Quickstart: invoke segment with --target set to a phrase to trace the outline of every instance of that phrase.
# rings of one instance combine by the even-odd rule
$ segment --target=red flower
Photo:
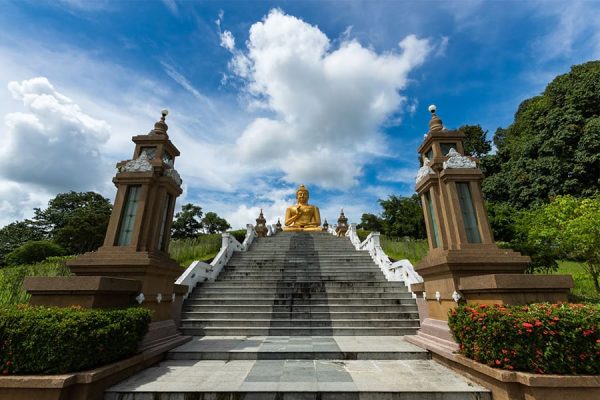
[[[522,326],[525,328],[529,329],[533,327],[533,325],[529,323],[525,322],[521,324],[523,325]]]
[[[496,358],[495,363],[496,365],[500,365],[501,363],[501,361],[497,359]]]
[[[537,327],[542,326],[542,322],[540,320],[536,320],[535,322],[535,326]]]
[[[594,330],[592,329],[588,329],[583,331],[583,335],[587,337],[588,336],[594,333]]]

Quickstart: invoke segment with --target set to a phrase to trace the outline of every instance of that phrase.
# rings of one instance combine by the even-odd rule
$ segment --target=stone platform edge
[[[431,339],[425,335],[405,336],[406,341],[432,352],[432,359],[490,390],[494,400],[562,400],[569,398],[580,400],[589,399],[600,399],[600,375],[547,375],[505,370],[493,368],[463,356],[436,342],[435,338]]]
[[[191,340],[190,336],[179,336],[160,344],[146,349],[132,357],[90,370],[72,373],[56,375],[16,375],[0,377],[0,400],[100,400],[104,398],[104,391],[109,387],[121,381],[146,368],[163,360],[168,351]]]

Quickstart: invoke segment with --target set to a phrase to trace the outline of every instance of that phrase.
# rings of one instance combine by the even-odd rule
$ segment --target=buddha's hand
[[[301,206],[297,206],[296,208],[296,212],[299,216],[300,215],[302,214],[302,210]]]

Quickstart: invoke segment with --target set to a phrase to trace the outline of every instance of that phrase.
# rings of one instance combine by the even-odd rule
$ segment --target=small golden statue
[[[321,231],[320,213],[318,207],[308,204],[309,193],[304,185],[300,185],[297,190],[296,193],[297,204],[286,209],[285,218],[285,224],[284,231]]]

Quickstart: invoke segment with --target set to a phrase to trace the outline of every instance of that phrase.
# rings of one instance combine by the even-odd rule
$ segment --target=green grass
[[[187,267],[194,261],[198,260],[206,262],[210,262],[217,254],[220,249],[222,240],[221,234],[206,234],[193,239],[189,239],[171,240],[169,250],[170,256],[183,267]]]
[[[381,246],[390,259],[395,260],[408,259],[414,266],[428,253],[428,245],[427,240],[410,240],[391,238],[381,235]]]
[[[568,274],[572,275],[574,282],[574,287],[572,288],[569,300],[573,302],[577,302],[600,303],[600,294],[595,291],[592,279],[585,269],[583,262],[564,260],[558,261],[559,267],[557,271],[553,274]]]
[[[24,303],[29,301],[30,295],[23,289],[22,284],[25,277],[32,276],[64,276],[71,275],[70,271],[66,265],[65,261],[71,257],[52,257],[39,263],[28,265],[22,265],[6,267],[0,270],[0,306]]]

